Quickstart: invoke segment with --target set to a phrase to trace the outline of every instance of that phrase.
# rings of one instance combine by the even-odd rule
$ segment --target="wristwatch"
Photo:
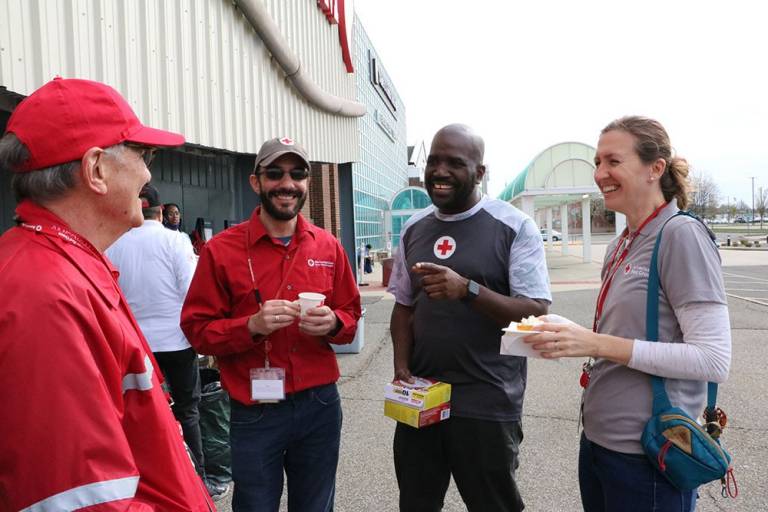
[[[479,283],[478,283],[473,280],[469,280],[467,286],[467,295],[462,299],[468,302],[472,301],[477,298],[480,292],[480,287]]]

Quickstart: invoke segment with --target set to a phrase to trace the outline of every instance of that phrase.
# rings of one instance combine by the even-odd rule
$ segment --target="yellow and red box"
[[[386,385],[385,394],[384,415],[414,427],[419,428],[450,418],[450,402],[451,388],[450,384],[429,379],[415,378],[415,383],[411,384],[400,381],[395,381]]]

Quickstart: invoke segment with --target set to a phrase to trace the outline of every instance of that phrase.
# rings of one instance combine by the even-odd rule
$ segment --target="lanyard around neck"
[[[19,226],[24,229],[45,235],[51,238],[58,238],[79,248],[95,256],[98,260],[103,260],[102,254],[87,240],[83,238],[78,234],[62,226],[55,224],[46,225],[38,224],[30,224],[22,221]]]
[[[251,256],[250,225],[246,227],[245,236],[247,262],[251,280],[253,293],[260,311],[263,303],[262,297],[255,278],[255,274],[253,270],[253,260]],[[297,258],[299,251],[298,246],[293,255],[284,277],[277,289],[274,299],[279,299],[290,275]],[[269,357],[269,353],[271,350],[271,342],[267,336],[264,340],[264,349],[265,355],[264,368],[270,368]]]
[[[602,315],[605,301],[614,277],[616,273],[626,258],[633,243],[637,237],[648,224],[669,204],[665,202],[650,214],[641,224],[637,230],[632,233],[626,228],[614,251],[608,266],[608,272],[601,286],[596,306],[593,323],[593,331],[597,332],[598,323]],[[617,256],[620,250],[622,250],[617,260]]]

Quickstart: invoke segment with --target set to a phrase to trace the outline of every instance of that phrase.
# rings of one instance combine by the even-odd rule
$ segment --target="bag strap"
[[[658,319],[659,297],[660,279],[658,271],[658,254],[663,230],[667,223],[678,216],[685,215],[702,222],[699,218],[690,212],[681,210],[664,222],[656,238],[650,264],[646,308],[646,337],[648,341],[658,341]],[[653,398],[653,415],[657,415],[672,406],[665,388],[664,378],[651,375]],[[714,410],[716,403],[718,385],[714,382],[708,382],[708,388],[707,407]],[[711,231],[707,228],[711,239],[713,235]]]

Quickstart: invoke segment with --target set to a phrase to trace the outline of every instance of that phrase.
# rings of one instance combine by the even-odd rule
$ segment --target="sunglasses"
[[[147,168],[149,169],[152,163],[156,153],[156,148],[139,144],[128,142],[123,142],[124,146],[128,147],[138,153],[143,160]]]
[[[303,181],[309,177],[309,170],[304,168],[296,168],[285,171],[280,168],[274,167],[269,167],[256,174],[263,175],[270,181],[278,181],[282,180],[285,174],[289,174],[292,180],[297,181]]]

